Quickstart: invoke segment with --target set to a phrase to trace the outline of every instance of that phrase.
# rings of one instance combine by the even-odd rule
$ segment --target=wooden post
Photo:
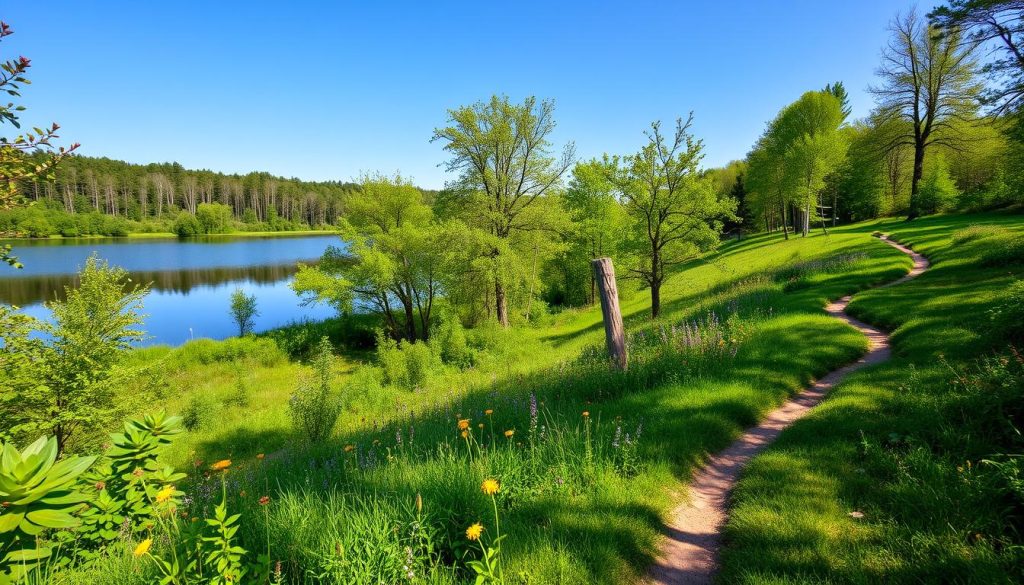
[[[592,265],[600,297],[606,336],[606,343],[609,355],[615,367],[621,370],[627,370],[628,358],[623,325],[618,296],[613,264],[610,258],[605,257],[592,260]]]

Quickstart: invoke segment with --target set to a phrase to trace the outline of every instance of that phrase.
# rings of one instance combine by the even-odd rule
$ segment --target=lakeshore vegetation
[[[0,305],[0,584],[385,583],[620,583],[640,580],[656,553],[664,516],[695,467],[818,376],[858,358],[867,348],[862,334],[822,310],[828,300],[854,294],[849,313],[893,332],[893,360],[854,374],[751,464],[739,485],[727,531],[720,579],[736,583],[1013,582],[1024,580],[1024,349],[1024,168],[1017,110],[1024,95],[1015,37],[993,29],[1024,30],[1015,2],[953,0],[928,16],[896,16],[871,116],[852,121],[843,83],[805,89],[770,122],[746,159],[713,170],[702,167],[703,142],[691,132],[693,115],[651,124],[638,151],[579,161],[572,144],[552,145],[556,111],[553,101],[499,96],[450,110],[431,138],[443,146],[453,181],[439,192],[426,191],[401,174],[366,173],[351,183],[306,183],[258,174],[236,177],[82,157],[50,145],[58,127],[0,142],[6,189],[0,196],[0,230],[17,236],[69,236],[172,232],[185,236],[245,230],[331,229],[340,239],[317,263],[299,266],[292,288],[306,302],[333,306],[337,317],[252,335],[255,301],[239,289],[228,308],[239,327],[239,337],[143,348],[146,283],[131,283],[125,271],[92,257],[44,323]],[[590,259],[611,256],[618,270],[630,365],[622,371],[608,364]],[[927,255],[933,268],[910,283],[879,289],[909,270],[910,258],[873,237],[882,233]],[[17,93],[30,65],[25,59],[6,62],[0,85]],[[20,109],[0,108],[1,121],[16,123]],[[16,266],[17,243],[2,258]]]

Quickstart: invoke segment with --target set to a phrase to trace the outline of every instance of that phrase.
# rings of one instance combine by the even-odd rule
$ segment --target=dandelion
[[[458,422],[458,429],[461,431],[465,431],[469,429],[470,424],[470,420],[468,419],[460,419]]]
[[[344,452],[348,453],[353,451],[354,449],[355,451],[355,446],[351,444],[347,444],[344,448]]]
[[[256,455],[257,460],[259,460],[261,461],[265,459],[265,455],[264,453],[260,453]]]
[[[490,416],[493,414],[493,409],[489,409],[485,410],[485,415]]]
[[[483,525],[479,523],[475,523],[467,528],[465,533],[468,540],[473,541],[479,540],[483,530]]]
[[[468,438],[468,431],[464,430],[460,433],[461,438],[466,439]]]
[[[498,481],[494,479],[486,479],[482,484],[481,488],[482,492],[486,495],[491,496],[498,493],[500,486]]]
[[[149,551],[151,547],[153,542],[151,538],[147,538],[138,544],[134,550],[133,554],[136,558],[140,557],[145,554]]]
[[[484,423],[479,423],[478,426],[479,429],[483,430],[485,427]]]
[[[270,496],[265,495],[261,497],[260,497],[258,501],[259,505],[264,506],[269,505],[270,501],[271,501],[269,497]]]
[[[168,485],[164,487],[157,493],[155,498],[157,503],[164,503],[171,499],[175,491],[175,487]]]
[[[505,431],[504,434],[505,437],[511,439],[514,435],[515,431],[511,429]]]
[[[218,461],[211,466],[212,471],[222,471],[228,469],[232,464],[232,460],[228,459]]]
[[[590,414],[589,411],[583,411],[582,415],[584,419],[585,418],[589,418]]]

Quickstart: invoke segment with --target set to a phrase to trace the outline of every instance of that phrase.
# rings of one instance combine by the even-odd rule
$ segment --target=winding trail
[[[850,374],[860,369],[889,359],[891,354],[888,333],[848,316],[845,311],[852,295],[827,304],[826,312],[848,323],[862,332],[869,340],[868,352],[859,360],[831,372],[769,414],[759,425],[748,430],[726,449],[711,457],[705,465],[697,471],[688,487],[688,494],[683,504],[672,510],[658,558],[650,569],[646,582],[652,585],[692,585],[712,583],[718,567],[718,554],[721,543],[721,530],[727,518],[731,493],[742,470],[753,457],[775,440],[784,429],[803,416],[821,401],[832,388]],[[877,288],[897,285],[923,273],[930,266],[927,258],[881,235],[881,240],[907,254],[913,259],[913,268],[907,275]]]

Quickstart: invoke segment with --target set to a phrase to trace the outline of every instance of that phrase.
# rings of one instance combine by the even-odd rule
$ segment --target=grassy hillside
[[[651,324],[643,290],[623,299],[632,361],[628,373],[611,373],[600,358],[603,342],[599,309],[559,313],[544,327],[514,331],[482,330],[470,335],[482,358],[469,370],[444,369],[416,392],[343,378],[347,408],[335,437],[326,445],[305,446],[291,430],[287,398],[308,367],[290,361],[269,342],[197,342],[177,349],[153,348],[136,353],[139,365],[157,364],[165,383],[158,401],[173,411],[192,411],[200,423],[178,441],[169,459],[193,474],[184,489],[190,496],[188,513],[203,518],[219,498],[219,479],[203,472],[214,459],[234,459],[228,486],[230,508],[243,514],[241,534],[245,547],[280,561],[286,582],[401,582],[470,582],[465,563],[481,554],[463,533],[472,522],[484,522],[486,537],[495,533],[491,503],[479,490],[485,477],[502,482],[496,501],[501,520],[505,574],[512,583],[621,583],[639,576],[651,560],[661,528],[661,516],[672,503],[679,484],[708,453],[722,448],[765,413],[818,376],[859,356],[866,342],[855,330],[824,314],[824,302],[896,278],[910,268],[910,259],[869,235],[892,225],[862,224],[783,242],[780,236],[761,236],[728,243],[715,254],[679,269],[663,290],[665,317]],[[766,527],[752,507],[774,491],[789,504],[819,493],[828,521],[815,517],[808,546],[828,546],[847,530],[864,531],[843,513],[832,519],[837,480],[792,475],[824,455],[802,458],[818,440],[833,431],[840,443],[862,426],[842,418],[822,423],[818,425],[778,471],[779,450],[758,459],[765,478],[751,474],[741,491],[741,510],[729,533],[737,549],[727,557],[729,574],[758,579],[751,558],[764,559],[766,576],[786,563],[771,564],[773,530],[784,532],[792,525],[788,516]],[[129,553],[137,534],[95,572],[62,572],[54,582],[143,583],[151,579]],[[899,310],[872,291],[852,305],[867,319],[913,315],[920,298]],[[1014,224],[1018,218],[980,216],[953,220],[931,219],[909,225],[924,236],[975,222]],[[883,426],[879,412],[867,410],[855,416]],[[778,500],[772,510],[797,516],[802,513]],[[352,372],[357,355],[338,366],[342,376]],[[900,332],[898,351],[917,335]],[[469,419],[467,437],[461,437],[456,421]],[[254,500],[268,494],[273,502],[263,509]],[[842,401],[835,399],[822,412],[833,412]],[[850,475],[862,487],[868,476]],[[909,378],[892,373],[886,383]]]
[[[992,310],[1008,300],[1012,283],[1022,278],[1024,223],[1020,215],[934,216],[910,223],[885,221],[863,228],[881,230],[929,257],[933,267],[919,278],[896,287],[865,292],[855,298],[848,310],[857,317],[893,331],[894,360],[851,377],[819,408],[785,432],[777,443],[752,463],[735,494],[736,508],[729,525],[722,581],[733,583],[916,583],[927,582],[1006,583],[1024,580],[1022,541],[1024,494],[1021,490],[1019,466],[1003,454],[1022,453],[1021,430],[1024,426],[1024,364],[1003,327],[1022,325],[1019,299],[1013,324],[991,318]]]

